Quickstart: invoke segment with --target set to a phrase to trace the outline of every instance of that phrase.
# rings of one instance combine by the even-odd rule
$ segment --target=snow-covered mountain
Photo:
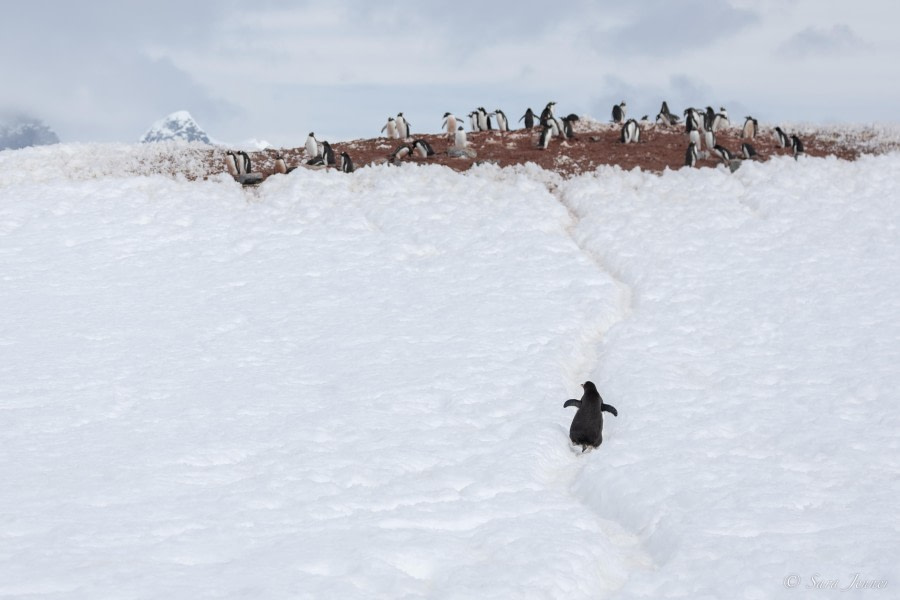
[[[158,121],[145,133],[139,142],[146,143],[179,140],[190,142],[212,143],[205,131],[195,121],[188,111],[181,110],[173,113]]]
[[[38,119],[20,115],[6,118],[0,117],[0,150],[9,149],[19,149],[27,147],[54,144],[59,143],[59,139],[56,133]]]

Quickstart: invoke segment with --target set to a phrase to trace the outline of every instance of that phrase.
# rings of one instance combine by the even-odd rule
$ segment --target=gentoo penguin
[[[609,412],[616,417],[618,413],[614,406],[604,403],[602,398],[599,394],[594,383],[588,381],[581,385],[585,392],[580,400],[572,399],[565,401],[564,407],[576,406],[578,409],[570,426],[569,437],[574,446],[580,445],[583,453],[588,447],[595,448],[602,444],[603,411]]]
[[[418,153],[420,157],[425,158],[435,155],[435,152],[427,141],[423,139],[418,139],[413,142],[413,149]]]
[[[696,144],[694,142],[690,142],[687,149],[685,156],[685,166],[690,167],[695,167],[698,159],[698,152]]]
[[[671,113],[668,106],[666,101],[663,101],[659,112],[656,118],[656,122],[666,125],[674,125],[678,123],[679,118]]]
[[[624,123],[621,130],[620,141],[626,144],[639,142],[640,133],[640,129],[636,120],[630,119]]]
[[[326,166],[333,166],[336,164],[335,157],[333,150],[328,141],[322,141],[323,150],[322,155]]]
[[[306,140],[305,144],[305,148],[308,158],[313,158],[319,155],[318,144],[313,132],[310,132]]]
[[[380,132],[386,133],[386,138],[393,139],[397,137],[397,132],[396,123],[393,117],[389,117],[385,125]]]
[[[457,129],[458,123],[458,119],[451,112],[446,112],[444,115],[444,119],[442,127],[446,129],[448,136],[454,136]]]
[[[713,151],[723,162],[727,164],[731,162],[734,158],[733,153],[729,150],[723,146],[718,144],[714,146]]]
[[[465,132],[462,126],[460,125],[455,132],[454,145],[459,148],[463,149],[467,147],[467,137]]]
[[[751,116],[746,116],[744,125],[743,125],[741,137],[747,139],[751,139],[755,138],[758,132],[758,121]]]
[[[252,171],[251,161],[248,154],[244,151],[239,151],[236,156],[237,162],[238,172],[239,176],[246,175]]]
[[[482,107],[478,107],[475,112],[476,112],[476,120],[477,126],[479,131],[486,131],[490,129],[489,121],[486,109]]]
[[[563,118],[562,121],[565,133],[565,137],[570,139],[575,137],[575,135],[573,127],[573,123],[578,121],[579,119],[578,115],[574,114],[570,114]]]
[[[307,166],[325,166],[325,159],[320,155],[312,158],[306,161]]]
[[[502,132],[509,131],[508,120],[504,112],[500,109],[496,109],[493,113],[497,123],[497,129]]]
[[[731,124],[728,118],[727,113],[723,106],[719,112],[714,115],[712,122],[712,131],[717,132]]]
[[[410,138],[410,127],[408,122],[404,117],[402,112],[399,112],[395,120],[395,125],[398,137],[398,138],[402,139]]]
[[[785,148],[791,145],[791,141],[787,135],[780,127],[775,127],[776,142],[778,147]]]
[[[748,142],[744,142],[741,147],[742,153],[744,159],[749,160],[757,158],[758,154],[755,148]]]
[[[616,123],[620,123],[624,121],[626,113],[626,104],[624,100],[620,104],[613,106],[612,113],[612,122]]]
[[[531,108],[527,108],[525,113],[519,120],[520,123],[524,118],[524,125],[526,129],[530,129],[534,127],[535,114]]]
[[[553,129],[550,124],[552,120],[545,125],[544,125],[541,132],[538,145],[541,149],[545,150],[548,148],[550,140],[553,136]]]
[[[407,157],[411,154],[411,150],[410,146],[406,144],[402,144],[396,148],[394,152],[389,157],[391,163],[395,164],[399,164],[402,160],[402,159]]]
[[[229,174],[236,178],[239,176],[237,165],[237,160],[233,151],[228,150],[225,155],[225,160],[226,168]]]
[[[708,130],[712,129],[713,122],[715,117],[715,110],[711,106],[707,106],[706,110],[704,114],[704,129]]]
[[[805,154],[803,144],[799,137],[795,134],[791,136],[791,145],[793,156],[796,161],[800,155]]]
[[[291,172],[297,167],[287,167],[286,163],[282,155],[278,154],[275,160],[275,173],[286,174]]]
[[[706,130],[703,137],[706,147],[707,151],[713,152],[717,143],[715,133],[710,130]]]
[[[548,124],[548,120],[553,117],[553,108],[555,104],[555,100],[547,103],[540,116],[539,121],[541,126],[545,126]]]
[[[355,169],[352,160],[347,152],[342,152],[340,156],[340,170],[345,173],[352,173]]]

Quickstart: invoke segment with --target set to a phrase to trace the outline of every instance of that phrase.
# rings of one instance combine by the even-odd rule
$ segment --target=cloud
[[[779,46],[778,51],[779,55],[795,58],[803,58],[808,56],[835,55],[858,51],[864,48],[865,44],[852,30],[848,25],[840,24],[827,29],[809,27],[795,34]]]
[[[694,50],[701,49],[760,22],[760,16],[752,10],[736,7],[720,0],[686,0],[679,2],[654,0],[640,4],[640,12],[625,19],[621,24],[595,34],[595,46],[603,52],[617,56],[644,56],[672,58]]]

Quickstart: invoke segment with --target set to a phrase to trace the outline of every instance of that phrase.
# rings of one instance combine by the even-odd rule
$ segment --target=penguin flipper
[[[610,413],[617,417],[618,415],[617,409],[613,406],[608,404],[603,403],[601,407],[601,411],[605,411]]]
[[[574,406],[580,408],[581,408],[582,404],[582,400],[573,399],[569,399],[564,403],[564,407],[569,407]]]

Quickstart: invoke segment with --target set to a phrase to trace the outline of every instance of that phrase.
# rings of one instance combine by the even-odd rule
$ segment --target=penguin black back
[[[564,402],[564,407],[576,406],[578,409],[571,424],[569,434],[571,442],[575,445],[580,445],[583,453],[588,447],[597,447],[602,443],[603,411],[609,412],[616,417],[618,413],[614,406],[604,403],[594,383],[588,380],[582,386],[585,392],[580,400],[571,399]]]

